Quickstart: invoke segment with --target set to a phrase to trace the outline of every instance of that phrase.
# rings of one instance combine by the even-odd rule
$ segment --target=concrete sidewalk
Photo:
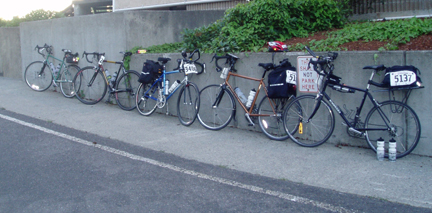
[[[176,117],[164,115],[165,109],[159,110],[149,117],[140,116],[137,111],[124,111],[115,105],[109,105],[102,102],[95,105],[84,105],[75,98],[71,99],[64,98],[60,92],[53,92],[53,88],[43,92],[36,92],[31,90],[22,80],[0,77],[0,112],[4,109],[68,127],[123,141],[132,144],[155,150],[167,152],[185,158],[255,174],[331,189],[338,191],[386,199],[391,201],[424,207],[432,208],[432,158],[419,156],[412,154],[393,163],[388,161],[380,162],[376,160],[375,153],[368,149],[352,147],[336,147],[331,144],[324,144],[315,148],[307,148],[301,147],[288,140],[283,142],[270,140],[262,133],[229,128],[218,131],[212,131],[204,129],[197,120],[191,127],[182,126]]]

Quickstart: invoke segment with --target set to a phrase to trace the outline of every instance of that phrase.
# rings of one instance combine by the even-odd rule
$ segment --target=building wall
[[[18,27],[12,28],[0,28],[0,41],[1,39],[0,46],[0,76],[15,78],[21,78],[21,73],[16,71],[21,69],[20,36],[20,31]]]
[[[191,10],[225,10],[233,7],[237,4],[247,2],[247,0],[197,0],[193,1],[175,0],[144,0],[146,1],[140,0],[113,0],[113,4],[114,12],[119,11],[127,10],[146,9],[172,9],[182,6],[182,9]]]

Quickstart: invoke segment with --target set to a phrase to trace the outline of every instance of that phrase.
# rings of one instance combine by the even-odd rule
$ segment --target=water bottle
[[[252,103],[256,93],[256,90],[253,88],[250,92],[246,103],[246,107],[249,108],[251,107]]]
[[[247,101],[247,99],[244,95],[240,89],[241,88],[236,87],[234,90],[242,103],[245,104]]]
[[[177,79],[170,87],[168,91],[169,94],[171,94],[177,87],[180,83],[179,79],[178,81]]]
[[[54,72],[55,72],[55,68],[52,62],[49,62],[50,69]]]
[[[164,93],[165,95],[169,95],[169,89],[168,91],[169,85],[169,80],[166,80],[165,83],[164,89]]]
[[[117,77],[117,73],[115,72],[112,76],[111,81],[114,82],[115,82]]]
[[[220,78],[225,79],[226,79],[227,75],[229,71],[229,68],[225,68],[227,67],[223,68],[222,72],[220,76]]]
[[[54,75],[57,75],[61,67],[61,66],[59,63],[56,68],[54,70]]]
[[[389,145],[389,149],[388,153],[389,157],[389,161],[394,162],[396,161],[396,142],[393,137],[391,140],[390,138]]]
[[[383,138],[382,140],[381,136],[377,141],[377,148],[376,155],[377,153],[377,158],[379,161],[383,161],[384,159],[385,152],[384,148],[384,144],[385,142]]]
[[[112,77],[109,72],[107,68],[105,71],[106,77],[108,80],[109,82]]]

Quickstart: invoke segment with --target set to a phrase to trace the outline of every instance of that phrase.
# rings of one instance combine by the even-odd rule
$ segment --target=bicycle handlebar
[[[334,52],[329,52],[328,51],[327,56],[319,56],[314,53],[308,46],[305,46],[305,49],[316,59],[313,59],[309,60],[308,67],[309,69],[311,63],[314,67],[314,71],[315,71],[320,75],[324,75],[318,70],[318,66],[319,64],[322,68],[325,74],[327,74],[327,71],[325,70],[325,66],[322,65],[328,65],[336,59],[338,55],[338,53]],[[330,65],[329,68],[332,69]],[[331,71],[333,70],[329,70]]]
[[[83,59],[85,55],[86,60],[90,63],[93,63],[93,60],[90,61],[88,58],[89,55],[94,55],[92,56],[97,58],[98,61],[100,58],[100,57],[105,55],[105,53],[94,52],[90,53],[84,51],[82,57]]]
[[[184,59],[177,59],[178,66],[173,70],[179,70],[183,60],[189,61],[193,61],[191,62],[194,63],[199,64],[202,69],[195,74],[199,75],[202,74],[205,70],[205,63],[201,63],[197,61],[200,59],[200,53],[199,49],[196,49],[188,55],[190,56],[188,58],[186,51],[182,51],[181,54],[183,58]],[[195,53],[198,53],[198,55],[197,59],[193,60],[192,60]]]
[[[214,59],[217,59],[215,60],[216,70],[218,72],[220,72],[223,68],[218,65],[218,60],[222,59],[226,59],[226,60],[225,64],[229,64],[230,67],[232,71],[237,71],[234,67],[235,64],[238,58],[238,57],[232,54],[229,53],[224,56],[217,56],[217,54],[214,55],[211,62],[213,62]]]
[[[42,55],[45,59],[45,54],[44,54],[41,52],[45,49],[46,50],[48,54],[52,54],[52,47],[51,45],[47,45],[46,42],[44,45],[40,47],[38,44],[35,48],[36,51],[37,49],[38,54]]]

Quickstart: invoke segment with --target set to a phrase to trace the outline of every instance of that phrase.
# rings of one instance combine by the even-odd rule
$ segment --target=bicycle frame
[[[224,85],[226,85],[231,92],[235,97],[237,101],[243,109],[245,112],[249,114],[249,116],[270,116],[268,115],[252,114],[253,110],[254,107],[260,91],[262,87],[263,88],[266,96],[268,95],[265,85],[264,81],[263,81],[265,73],[264,73],[262,78],[260,79],[246,76],[229,72],[223,84]],[[233,87],[229,84],[229,80],[231,76],[259,82],[259,85],[254,98],[252,102],[251,106],[249,110],[247,108],[240,100],[236,93],[232,88]],[[274,114],[275,112],[273,105],[274,104],[271,104],[273,112]]]
[[[166,72],[164,68],[163,74],[157,79],[155,81],[150,88],[146,91],[145,90],[145,94],[151,94],[150,91],[151,90],[158,84],[160,84],[162,85],[161,89],[166,90],[168,89],[166,85],[165,86],[166,79],[166,75],[174,74],[176,73],[180,73],[180,70],[167,71]],[[175,88],[176,89],[166,96],[166,100],[169,100],[176,92],[182,85],[187,84],[188,80],[188,78],[186,74],[183,79],[179,85]],[[157,101],[158,98],[153,96],[151,96],[147,98],[150,98]],[[165,64],[164,67],[165,69]],[[158,91],[153,91],[156,92]],[[164,92],[163,90],[162,92]]]
[[[55,82],[63,82],[60,80],[59,79],[63,70],[66,66],[64,59],[63,60],[55,57],[49,53],[47,53],[47,56],[44,61],[44,66],[42,68],[41,73],[42,73],[45,67],[48,66],[49,60],[50,58],[54,60],[54,62],[57,61],[61,62],[61,65],[57,73],[57,75],[54,74],[54,72],[52,72],[53,80]],[[51,69],[50,66],[49,69]]]
[[[351,131],[354,131],[359,134],[363,134],[359,131],[377,130],[381,130],[386,131],[391,129],[391,128],[388,122],[389,120],[380,108],[380,104],[376,100],[369,91],[370,83],[368,83],[366,89],[362,89],[346,85],[343,86],[352,90],[361,92],[364,94],[360,104],[356,112],[355,117],[353,122],[351,123],[344,113],[333,101],[330,97],[325,91],[328,86],[327,80],[325,80],[321,90],[318,92],[316,100],[317,100],[317,104],[314,110],[311,115],[306,122],[313,118],[317,111],[320,106],[321,100],[325,98],[341,117],[347,125]],[[386,124],[386,128],[356,128],[357,123],[360,122],[360,115],[367,98],[371,101],[374,107],[376,107],[381,117]],[[375,74],[375,71],[373,71],[370,78],[370,82],[373,78]]]

